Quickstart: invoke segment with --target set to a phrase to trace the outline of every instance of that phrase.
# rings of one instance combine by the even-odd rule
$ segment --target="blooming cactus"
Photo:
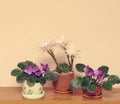
[[[63,70],[62,70],[60,66],[60,64],[61,64],[65,65],[63,64],[65,63],[69,65],[69,69],[68,72],[71,71],[72,71],[74,59],[75,58],[79,55],[79,50],[72,46],[69,42],[70,41],[65,41],[63,36],[58,37],[60,38],[54,40],[50,40],[42,45],[40,48],[41,51],[44,52],[46,51],[52,58],[54,61],[56,65],[57,70],[56,70],[59,74],[59,72],[62,73],[60,72],[65,73],[67,72]],[[61,63],[60,61],[59,63],[56,57],[54,49],[56,48],[61,49],[63,49],[61,50],[65,53],[66,57],[65,57],[67,60],[67,62]]]

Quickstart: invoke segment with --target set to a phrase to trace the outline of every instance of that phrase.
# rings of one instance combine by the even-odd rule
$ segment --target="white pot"
[[[38,99],[44,97],[45,93],[43,89],[43,86],[39,83],[35,83],[35,85],[33,86],[29,86],[27,83],[27,81],[24,81],[22,85],[22,90],[23,88],[22,95],[23,97],[29,99]]]

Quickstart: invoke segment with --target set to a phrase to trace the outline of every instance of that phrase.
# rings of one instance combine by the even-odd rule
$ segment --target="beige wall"
[[[47,54],[42,55],[39,51],[39,47],[42,43],[50,38],[52,39],[55,38],[62,33],[65,35],[66,39],[71,40],[73,44],[80,48],[80,57],[75,61],[91,65],[95,69],[99,66],[104,64],[110,66],[110,73],[117,74],[120,76],[120,36],[120,0],[0,0],[0,86],[20,86],[16,82],[14,77],[10,76],[11,70],[16,67],[16,64],[20,61],[31,60],[39,64],[41,62],[48,62],[53,69],[54,64],[51,58]]]

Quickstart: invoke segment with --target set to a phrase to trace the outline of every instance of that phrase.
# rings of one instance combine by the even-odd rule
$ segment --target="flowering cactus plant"
[[[72,71],[74,59],[75,58],[78,56],[79,52],[79,50],[74,48],[73,46],[68,43],[70,42],[65,41],[63,36],[60,36],[60,38],[55,40],[49,41],[42,45],[40,49],[41,49],[42,52],[46,52],[51,56],[54,61],[56,65],[56,71],[59,73],[69,73],[67,72]],[[55,48],[62,49],[66,56],[65,59],[67,59],[67,62],[61,62],[63,63],[59,62],[58,61],[55,54],[54,50]]]
[[[48,64],[42,64],[41,62],[40,67],[31,61],[26,61],[24,62],[20,62],[17,64],[18,68],[16,68],[11,71],[11,75],[16,77],[16,81],[19,83],[23,83],[26,79],[28,85],[31,86],[32,86],[36,83],[38,83],[45,84],[47,80],[48,81],[55,81],[57,77],[52,71],[51,72]]]
[[[87,66],[83,64],[79,64],[81,63],[77,64],[76,63],[76,68],[78,72],[84,73],[84,76],[83,77],[79,77],[72,79],[70,85],[71,89],[76,89],[81,88],[86,90],[90,93],[94,93],[97,87],[97,86],[101,86],[103,89],[108,90],[112,90],[112,85],[117,84],[119,84],[120,82],[120,78],[116,75],[109,75],[108,73],[109,67],[107,66],[102,66],[97,69],[98,70],[93,70],[92,68],[87,65]]]

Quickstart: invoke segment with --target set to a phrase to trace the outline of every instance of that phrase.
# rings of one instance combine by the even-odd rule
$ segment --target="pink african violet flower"
[[[48,64],[42,64],[41,62],[42,69],[45,71],[49,71],[50,69]]]
[[[37,65],[36,66],[32,67],[34,66],[27,66],[24,71],[26,73],[30,75],[33,73],[37,76],[41,76],[43,73]]]
[[[90,67],[87,65],[84,69],[85,74],[88,76],[93,77],[93,78],[98,80],[99,81],[103,80],[105,76],[101,69],[94,70],[94,72],[91,68],[90,70]]]
[[[33,73],[34,73],[39,70],[41,69],[37,66],[34,66],[33,69]]]
[[[30,75],[32,74],[33,70],[32,66],[27,66],[24,71],[26,73]]]
[[[105,75],[103,73],[101,69],[98,69],[94,71],[94,77],[98,79],[98,81],[100,81],[104,79]]]
[[[40,70],[39,70],[35,72],[35,75],[39,77],[40,76],[44,73]]]
[[[88,76],[93,76],[94,74],[93,70],[90,69],[88,65],[84,68],[85,75],[86,74]]]

